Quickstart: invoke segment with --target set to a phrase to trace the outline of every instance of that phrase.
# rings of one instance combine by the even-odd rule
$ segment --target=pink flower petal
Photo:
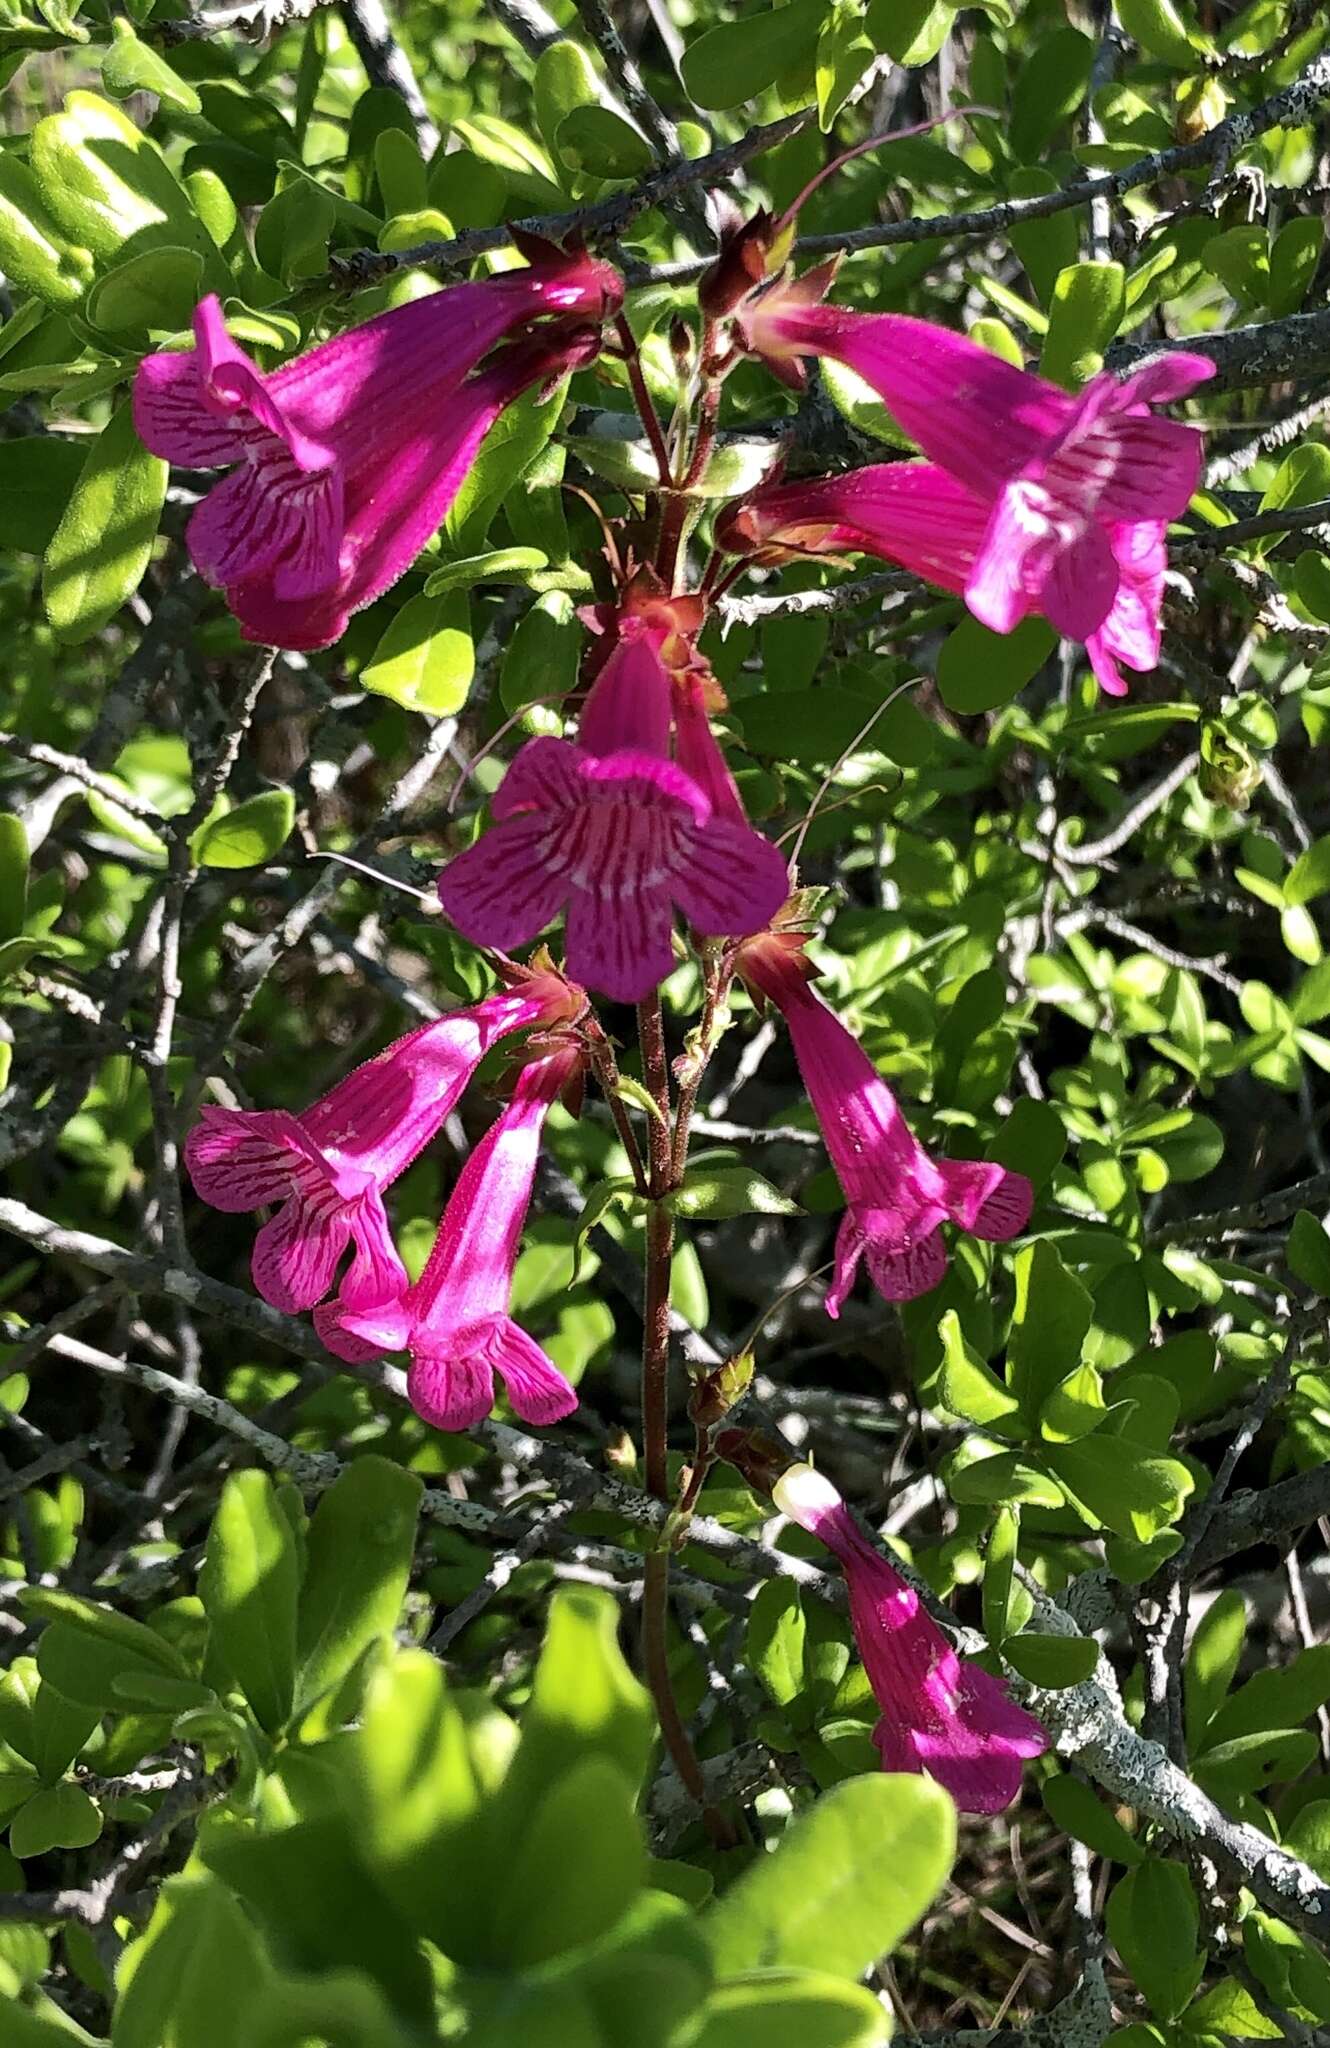
[[[567,898],[568,881],[560,866],[550,862],[551,825],[548,816],[537,813],[515,817],[492,826],[477,843],[453,859],[440,875],[437,886],[441,904],[456,928],[475,943],[506,952],[531,940],[555,919]]]
[[[408,1372],[408,1393],[412,1406],[424,1421],[443,1431],[455,1432],[470,1429],[486,1419],[494,1403],[493,1374],[483,1350],[456,1353],[416,1353]]]
[[[140,363],[133,389],[133,417],[138,436],[153,453],[183,467],[203,469],[228,466],[244,454],[239,422],[207,406],[195,351],[172,351],[150,354]]]
[[[1202,437],[1195,428],[1148,416],[1114,418],[1105,431],[1115,444],[1111,473],[1097,494],[1096,517],[1112,521],[1167,521],[1182,516],[1200,481],[1204,453]]]
[[[598,893],[579,889],[570,898],[565,939],[567,968],[573,979],[617,1002],[633,1003],[645,998],[667,978],[674,968],[671,904],[663,890],[625,887]]]
[[[1193,352],[1174,350],[1162,354],[1123,381],[1121,388],[1122,403],[1146,404],[1168,403],[1185,397],[1216,374],[1217,365],[1209,358]]]
[[[808,308],[801,317],[808,352],[835,355],[869,383],[926,455],[987,501],[995,497],[1004,484],[1043,454],[1071,415],[1074,403],[1054,385],[1011,364],[953,331],[905,316],[856,313],[833,307]]]
[[[406,1350],[415,1321],[400,1298],[357,1309],[350,1308],[340,1296],[336,1301],[319,1303],[313,1310],[313,1322],[321,1342],[336,1356],[352,1364],[363,1364],[384,1354]]]
[[[568,742],[548,735],[525,742],[514,758],[492,803],[492,815],[500,822],[527,811],[550,811],[570,808],[582,800],[581,770],[584,757],[581,750]]]
[[[299,469],[283,449],[254,463],[245,462],[209,492],[190,518],[186,538],[197,569],[218,588],[241,581],[270,580],[276,597],[288,601],[304,598],[337,582],[342,514],[342,479],[335,469],[314,477]]]
[[[1055,549],[1044,566],[1038,604],[1057,632],[1069,639],[1084,641],[1104,624],[1113,606],[1119,586],[1120,572],[1107,535],[1097,526],[1090,526],[1068,545]]]
[[[351,1237],[344,1207],[331,1196],[310,1200],[294,1194],[258,1233],[253,1250],[252,1273],[257,1292],[273,1306],[291,1314],[311,1307],[326,1295],[336,1278],[337,1267]]]
[[[778,846],[748,825],[727,817],[712,817],[707,824],[690,835],[685,862],[673,878],[672,889],[675,901],[691,925],[704,936],[739,936],[754,933],[769,923],[789,895],[790,884],[787,859]]]
[[[663,757],[667,752],[670,728],[670,683],[660,653],[661,633],[641,630],[636,620],[623,621],[620,641],[605,663],[588,696],[579,721],[578,744],[587,751],[602,756],[629,749]]]
[[[989,1241],[1009,1241],[1027,1226],[1033,1204],[1033,1187],[1027,1177],[990,1161],[938,1161],[950,1215],[959,1226],[976,1236]]]
[[[1029,587],[1035,566],[1043,562],[1057,538],[1040,498],[1019,481],[1004,490],[995,507],[965,591],[966,604],[977,619],[997,633],[1010,633],[1035,607]]]
[[[370,1185],[347,1212],[353,1247],[353,1257],[341,1284],[340,1299],[349,1309],[377,1303],[403,1295],[409,1285],[407,1272],[397,1251],[381,1195],[376,1187]]]
[[[852,1208],[847,1208],[838,1226],[833,1277],[828,1287],[824,1303],[826,1313],[833,1320],[838,1319],[845,1301],[853,1289],[867,1241]]]
[[[940,1283],[946,1269],[946,1253],[937,1228],[910,1244],[898,1245],[869,1237],[866,1247],[866,1259],[869,1275],[878,1292],[888,1301],[896,1302],[913,1299],[929,1292]]]
[[[490,1364],[504,1382],[511,1407],[522,1420],[536,1426],[550,1426],[573,1412],[578,1404],[578,1395],[537,1342],[510,1317],[498,1317],[485,1336],[484,1349]]]
[[[287,1199],[298,1164],[305,1156],[303,1134],[295,1117],[284,1111],[239,1111],[212,1104],[203,1106],[198,1122],[186,1137],[183,1156],[196,1192],[208,1205],[227,1213],[241,1213]]]

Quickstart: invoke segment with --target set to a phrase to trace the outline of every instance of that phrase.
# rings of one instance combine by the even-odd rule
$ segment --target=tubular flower
[[[340,1300],[316,1310],[315,1324],[329,1350],[355,1364],[386,1351],[409,1350],[408,1393],[421,1418],[442,1430],[464,1430],[484,1419],[494,1403],[494,1373],[502,1378],[514,1411],[526,1422],[547,1426],[576,1408],[577,1395],[543,1350],[508,1314],[512,1277],[533,1185],[543,1124],[553,1102],[580,1076],[581,1051],[561,1047],[523,1066],[510,1102],[470,1155],[449,1198],[429,1261],[416,1284],[375,1302]]]
[[[769,932],[747,941],[737,952],[737,969],[752,991],[776,1004],[789,1028],[799,1068],[848,1203],[837,1237],[835,1273],[825,1301],[828,1315],[837,1318],[865,1256],[871,1280],[885,1299],[898,1302],[926,1293],[941,1280],[947,1262],[939,1225],[947,1219],[976,1237],[1005,1242],[1026,1227],[1034,1194],[1027,1177],[990,1162],[934,1160],[915,1139],[892,1093],[856,1041],[807,984],[813,970],[801,954],[805,940],[797,934]]]
[[[570,1020],[585,1006],[582,994],[554,972],[517,972],[517,985],[414,1030],[360,1067],[302,1114],[206,1106],[185,1144],[185,1160],[196,1192],[208,1204],[231,1214],[279,1203],[278,1213],[258,1231],[251,1264],[256,1288],[267,1301],[288,1313],[308,1308],[329,1292],[349,1245],[354,1254],[343,1283],[343,1299],[378,1299],[401,1290],[407,1280],[389,1230],[381,1192],[409,1166],[446,1121],[478,1063],[495,1043],[513,1031]]]
[[[195,313],[195,349],[149,355],[140,365],[133,395],[138,435],[153,452],[184,467],[232,469],[195,510],[188,529],[189,550],[202,576],[224,590],[248,637],[291,647],[316,648],[341,635],[350,613],[372,601],[401,576],[441,522],[495,417],[530,384],[559,376],[589,345],[584,329],[569,339],[553,329],[538,345],[502,356],[475,377],[470,374],[506,334],[545,313],[597,321],[621,299],[622,284],[613,268],[590,257],[553,252],[529,267],[445,290],[379,315],[265,376],[227,333],[217,297],[204,298]]]
[[[1121,691],[1114,656],[1135,668],[1157,636],[1164,528],[1184,511],[1199,481],[1203,447],[1199,430],[1154,415],[1150,407],[1184,397],[1215,372],[1208,358],[1185,352],[1168,353],[1125,379],[1105,371],[1074,397],[952,332],[903,315],[874,315],[812,303],[807,279],[757,298],[738,318],[747,346],[775,361],[830,354],[870,383],[925,454],[985,507],[988,516],[963,585],[968,606],[983,623],[1004,634],[1038,610],[1062,636],[1087,643],[1106,632],[1094,668],[1107,689]]]
[[[969,1661],[962,1662],[908,1584],[860,1530],[834,1486],[808,1464],[789,1467],[772,1490],[777,1508],[825,1544],[844,1568],[855,1640],[882,1717],[872,1733],[885,1770],[929,1774],[949,1792],[961,1811],[990,1816],[1003,1810],[1019,1793],[1023,1761],[1044,1754],[1050,1743],[1040,1723],[1012,1700],[1005,1683]]]
[[[949,591],[969,597],[990,523],[990,507],[937,464],[904,461],[872,466],[826,478],[760,487],[751,497],[728,508],[717,522],[717,540],[731,552],[868,553],[890,560]],[[1163,523],[1144,521],[1116,526],[1110,534],[1119,580],[1113,603],[1102,624],[1084,640],[1092,670],[1106,694],[1126,694],[1123,667],[1145,674],[1158,666],[1161,635],[1160,622],[1166,560]]]
[[[738,816],[728,814],[679,762],[670,759],[671,688],[658,631],[627,617],[581,712],[578,744],[542,736],[520,750],[492,804],[495,823],[476,845],[454,859],[439,878],[440,902],[460,931],[478,944],[506,951],[534,937],[567,906],[567,971],[584,985],[624,1003],[643,999],[673,968],[672,923],[675,908],[703,936],[744,935],[766,923],[786,897],[786,864],[778,849]]]

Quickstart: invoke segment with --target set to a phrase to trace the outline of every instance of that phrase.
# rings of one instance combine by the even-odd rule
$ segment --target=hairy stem
[[[638,1023],[644,1082],[659,1112],[648,1121],[648,1194],[641,1399],[646,1489],[662,1503],[668,1502],[667,1438],[671,1263],[674,1233],[673,1217],[665,1202],[672,1182],[672,1148],[669,1124],[670,1091],[660,996],[657,992],[638,1005]],[[668,1656],[669,1550],[658,1547],[645,1560],[642,1631],[643,1665],[666,1747],[683,1786],[702,1807],[712,1838],[728,1837],[722,1818],[706,1807],[704,1778],[674,1695]]]
[[[615,333],[622,349],[632,395],[649,441],[663,487],[669,487],[673,479],[672,466],[660,421],[642,371],[637,341],[625,316],[620,313],[615,320]]]

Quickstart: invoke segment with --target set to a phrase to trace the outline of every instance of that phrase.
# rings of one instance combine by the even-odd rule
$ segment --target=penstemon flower
[[[582,993],[553,972],[513,971],[514,986],[418,1028],[360,1067],[304,1112],[238,1110],[208,1104],[185,1143],[185,1162],[197,1193],[210,1206],[234,1214],[278,1203],[278,1213],[257,1232],[252,1263],[254,1285],[269,1303],[288,1312],[310,1307],[328,1293],[348,1246],[354,1255],[343,1284],[344,1299],[378,1299],[399,1291],[407,1279],[389,1230],[381,1196],[440,1130],[484,1054],[511,1032],[573,1020],[585,1007]]]
[[[622,299],[621,280],[611,266],[583,254],[551,250],[530,266],[419,298],[356,327],[265,376],[227,332],[219,301],[211,295],[196,309],[194,350],[151,354],[140,365],[133,394],[139,437],[155,454],[189,468],[232,467],[192,514],[187,541],[199,572],[220,587],[249,639],[294,648],[315,649],[340,636],[352,612],[368,604],[403,574],[446,515],[492,422],[529,386],[556,379],[598,349],[598,327],[567,327],[567,320],[596,323]],[[470,375],[505,335],[551,313],[566,323]]]
[[[990,523],[990,507],[936,463],[899,461],[827,477],[764,486],[723,513],[716,523],[717,542],[736,554],[873,554],[895,563],[956,594],[970,594]],[[1122,668],[1146,674],[1158,665],[1161,641],[1161,609],[1167,562],[1163,523],[1145,521],[1120,529],[1113,540],[1119,580],[1113,603],[1102,623],[1084,642],[1095,677],[1106,694],[1121,696],[1128,690]]]
[[[837,1318],[864,1257],[874,1286],[889,1301],[908,1300],[929,1291],[941,1280],[947,1262],[939,1225],[948,1220],[977,1237],[1001,1241],[1014,1237],[1028,1222],[1034,1195],[1028,1178],[999,1165],[980,1161],[934,1160],[913,1135],[893,1095],[860,1046],[808,985],[813,969],[803,956],[804,936],[789,931],[760,933],[737,949],[737,970],[752,992],[779,1008],[790,1032],[800,1070],[848,1204],[837,1236],[835,1273],[825,1301],[828,1314]]]
[[[929,1774],[950,1793],[961,1811],[984,1815],[1001,1812],[1019,1793],[1023,1761],[1043,1754],[1050,1747],[1043,1726],[1012,1699],[1005,1683],[971,1662],[961,1660],[906,1581],[862,1533],[832,1483],[806,1463],[786,1469],[772,1490],[776,1507],[826,1545],[844,1568],[855,1639],[881,1715],[872,1735],[886,1770]]]
[[[735,318],[746,347],[775,364],[821,354],[840,360],[872,386],[923,452],[985,509],[987,518],[976,541],[972,506],[957,507],[966,561],[962,588],[973,614],[997,632],[1009,632],[1025,617],[1040,611],[1062,636],[1087,643],[1099,681],[1115,695],[1125,688],[1116,662],[1139,668],[1157,647],[1165,526],[1184,511],[1198,484],[1203,450],[1199,430],[1154,415],[1152,406],[1182,398],[1215,373],[1211,361],[1196,354],[1172,351],[1122,380],[1109,371],[1093,378],[1076,397],[945,328],[905,316],[868,314],[818,302],[828,278],[813,274],[755,297]],[[918,493],[921,520],[943,516],[932,477],[905,487]],[[957,561],[936,579],[954,588]],[[908,508],[895,499],[887,510],[908,518]],[[904,559],[886,544],[879,551]]]
[[[542,1349],[508,1314],[512,1279],[532,1190],[545,1118],[554,1101],[581,1081],[582,1053],[576,1046],[558,1046],[523,1066],[510,1102],[467,1159],[450,1197],[429,1259],[418,1282],[375,1301],[366,1296],[324,1305],[315,1311],[315,1325],[329,1350],[355,1364],[385,1351],[409,1350],[408,1393],[421,1418],[442,1430],[463,1430],[483,1420],[493,1405],[495,1372],[503,1381],[513,1410],[524,1420],[541,1426],[561,1420],[577,1406],[577,1394]]]
[[[493,802],[494,826],[442,872],[439,899],[458,929],[475,943],[506,951],[531,939],[567,908],[566,955],[570,976],[617,1001],[632,1002],[646,997],[673,968],[672,926],[675,909],[703,936],[742,935],[756,930],[773,916],[788,892],[786,864],[778,849],[726,803],[722,805],[668,752],[672,687],[662,654],[663,630],[626,616],[582,710],[577,744],[550,737],[532,739],[519,751]]]

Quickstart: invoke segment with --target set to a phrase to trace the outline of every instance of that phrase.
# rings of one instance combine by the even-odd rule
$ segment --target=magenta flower
[[[1109,371],[1093,378],[1076,398],[950,331],[905,316],[868,314],[812,302],[805,284],[775,287],[738,317],[748,347],[777,362],[815,353],[840,359],[872,386],[925,454],[986,507],[988,519],[963,585],[968,606],[983,623],[1004,634],[1033,612],[1041,612],[1062,636],[1089,644],[1115,618],[1095,671],[1122,689],[1113,657],[1129,662],[1156,641],[1164,526],[1184,511],[1199,482],[1203,445],[1199,430],[1154,416],[1151,406],[1181,398],[1215,373],[1208,358],[1180,351],[1164,355],[1122,381]]]
[[[775,1504],[789,1518],[818,1537],[843,1565],[856,1643],[881,1714],[872,1736],[887,1771],[929,1774],[950,1793],[960,1811],[985,1815],[1000,1813],[1019,1794],[1023,1761],[1043,1754],[1050,1746],[1042,1724],[1013,1701],[1005,1683],[969,1661],[962,1662],[915,1592],[860,1530],[831,1482],[805,1463],[787,1469],[773,1489]]]
[[[500,356],[475,377],[469,375],[506,334],[545,313],[597,322],[621,299],[622,284],[613,268],[588,256],[552,251],[546,261],[409,302],[329,341],[265,376],[226,331],[219,301],[211,295],[195,311],[195,349],[149,355],[139,366],[133,398],[139,436],[154,453],[188,468],[232,467],[195,510],[187,530],[190,552],[202,576],[223,589],[248,638],[289,647],[315,648],[340,636],[351,613],[371,602],[404,573],[446,514],[490,425],[528,385],[556,378],[594,347],[585,329],[552,328],[536,346]]]
[[[934,1160],[915,1139],[892,1093],[856,1041],[807,985],[812,969],[802,957],[803,938],[791,933],[765,933],[740,947],[737,969],[752,991],[776,1005],[789,1028],[799,1068],[848,1203],[838,1234],[834,1277],[826,1298],[827,1313],[836,1318],[854,1283],[861,1257],[877,1290],[890,1302],[911,1299],[929,1291],[941,1280],[947,1262],[939,1225],[947,1219],[972,1235],[991,1241],[1008,1241],[1027,1225],[1034,1198],[1027,1177],[990,1162]]]
[[[717,522],[717,542],[736,553],[787,549],[795,553],[870,553],[896,563],[947,590],[970,597],[990,521],[989,507],[937,464],[905,461],[867,467],[827,478],[765,486],[727,509]],[[1086,651],[1096,678],[1107,694],[1124,695],[1128,687],[1121,668],[1145,674],[1158,666],[1166,553],[1163,523],[1145,521],[1115,525],[1109,532],[1119,578],[1113,603],[1102,624],[1085,638]]]
[[[618,1002],[645,998],[673,968],[672,925],[675,908],[703,936],[743,935],[765,924],[784,901],[788,887],[786,864],[778,849],[739,818],[721,811],[685,767],[669,758],[670,680],[660,654],[661,634],[627,618],[581,713],[578,744],[548,737],[531,740],[517,754],[492,804],[495,825],[444,870],[438,885],[443,909],[473,942],[506,952],[534,937],[567,907],[566,956],[570,975]]]
[[[269,1303],[289,1313],[310,1307],[330,1290],[348,1245],[354,1253],[342,1286],[343,1298],[377,1300],[401,1290],[407,1280],[389,1230],[381,1195],[441,1129],[480,1060],[501,1038],[514,1031],[566,1021],[579,1014],[585,999],[559,975],[522,975],[517,985],[418,1028],[360,1067],[304,1112],[242,1111],[209,1104],[186,1140],[185,1161],[198,1196],[216,1209],[233,1214],[279,1203],[278,1212],[257,1233],[251,1265],[256,1289]]]
[[[485,1419],[494,1403],[494,1373],[502,1378],[514,1411],[526,1422],[546,1426],[568,1415],[578,1404],[574,1390],[537,1343],[508,1314],[512,1279],[536,1170],[542,1129],[549,1107],[580,1074],[581,1054],[576,1048],[557,1048],[522,1067],[510,1102],[467,1159],[450,1197],[428,1262],[417,1283],[376,1302],[339,1300],[315,1310],[315,1324],[324,1343],[338,1356],[358,1364],[385,1351],[409,1350],[408,1393],[417,1414],[440,1430],[464,1430]]]

